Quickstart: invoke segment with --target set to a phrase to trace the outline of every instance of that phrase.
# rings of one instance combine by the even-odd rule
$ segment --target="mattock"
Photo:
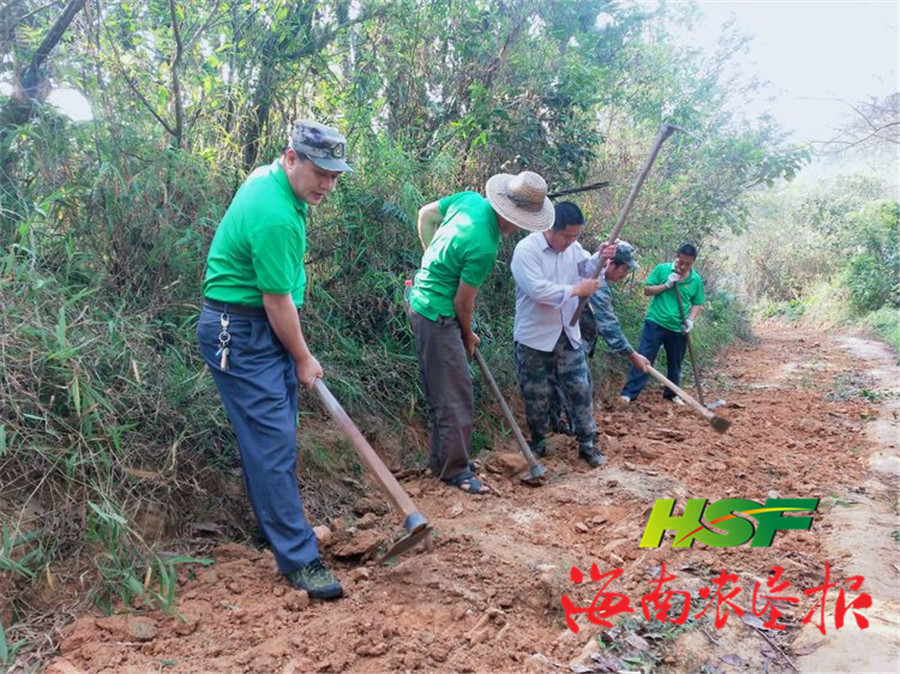
[[[426,518],[419,512],[408,495],[331,393],[322,380],[317,378],[313,386],[320,399],[334,420],[348,436],[354,449],[394,507],[405,515],[404,526],[407,534],[395,542],[389,550],[380,558],[382,562],[399,555],[414,547],[428,538],[432,529]]]
[[[486,380],[503,412],[504,416],[514,435],[520,450],[529,465],[529,472],[521,477],[522,481],[531,486],[539,486],[543,484],[547,471],[545,467],[538,463],[528,445],[511,411],[489,369],[479,349],[475,347],[474,355]]]
[[[704,399],[698,366],[695,357],[690,334],[687,330],[687,318],[685,313],[682,299],[678,287],[679,283],[675,283],[673,287],[677,300],[679,312],[685,332],[684,333],[686,340],[691,361],[698,398],[700,404],[705,407],[706,405]]]
[[[708,421],[717,432],[722,433],[726,432],[731,425],[731,421],[712,412],[706,407],[702,405],[678,386],[651,366],[648,366],[647,371],[650,375],[677,395],[695,411],[701,416]]]
[[[624,225],[626,219],[641,188],[653,165],[662,145],[668,137],[676,131],[683,133],[694,138],[698,137],[673,124],[663,124],[660,129],[645,163],[634,184],[620,212],[616,223],[608,238],[606,243],[613,243],[618,237]],[[586,304],[590,298],[581,298],[570,322],[570,326],[574,327],[578,322]],[[598,264],[592,276],[595,279],[599,278],[605,267]]]

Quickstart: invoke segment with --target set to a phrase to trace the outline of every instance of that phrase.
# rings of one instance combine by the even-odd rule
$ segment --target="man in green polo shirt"
[[[425,253],[409,295],[410,319],[417,344],[421,386],[427,400],[430,420],[430,445],[429,468],[439,479],[468,493],[483,493],[488,490],[475,476],[470,466],[469,453],[474,416],[472,390],[466,355],[472,355],[480,340],[472,329],[472,316],[477,292],[492,268],[497,255],[500,233],[508,234],[519,228],[530,231],[544,231],[553,225],[554,209],[547,196],[547,185],[539,174],[526,171],[517,175],[499,174],[486,181],[486,198],[475,192],[460,192],[423,206],[418,213],[418,231]]]
[[[344,160],[346,141],[335,129],[310,121],[297,121],[291,129],[286,149],[273,164],[256,169],[239,189],[217,229],[209,251],[204,287],[204,304],[197,330],[198,344],[219,391],[239,444],[245,484],[259,526],[271,547],[279,570],[293,586],[307,591],[313,598],[332,599],[341,596],[341,586],[320,560],[316,537],[305,517],[296,476],[298,383],[309,389],[324,372],[305,341],[297,309],[303,304],[306,285],[305,265],[307,206],[320,204],[342,173],[351,170]]]
[[[687,335],[691,330],[705,300],[703,283],[699,274],[692,268],[698,252],[694,246],[686,243],[678,249],[675,261],[658,264],[647,278],[644,291],[645,295],[653,297],[646,316],[638,351],[653,364],[661,346],[665,348],[667,360],[667,376],[675,385],[680,385],[680,375],[687,344]],[[649,375],[632,366],[626,383],[621,392],[621,401],[627,404],[636,399],[647,382]],[[676,404],[683,405],[683,401],[666,387],[662,396]],[[676,292],[680,294],[683,309],[686,313],[683,321]]]

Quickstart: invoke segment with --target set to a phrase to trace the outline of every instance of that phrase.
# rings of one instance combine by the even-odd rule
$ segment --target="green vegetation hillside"
[[[109,608],[115,600],[171,603],[175,569],[200,535],[237,536],[246,525],[232,432],[193,342],[206,252],[216,226],[244,175],[280,154],[291,119],[311,118],[336,126],[348,136],[354,170],[310,217],[308,266],[310,287],[303,328],[335,394],[353,416],[400,442],[382,446],[399,466],[422,465],[420,434],[400,432],[423,424],[414,349],[402,305],[403,280],[413,275],[421,256],[414,223],[420,205],[455,191],[480,188],[496,172],[538,171],[555,190],[606,180],[610,186],[575,198],[588,216],[587,246],[608,234],[662,122],[676,123],[699,137],[676,135],[665,146],[622,235],[637,246],[643,270],[617,290],[616,304],[627,335],[636,342],[644,312],[643,275],[687,240],[701,249],[697,267],[708,279],[710,303],[695,339],[703,362],[737,335],[748,335],[748,321],[725,281],[735,267],[713,262],[726,234],[747,230],[753,192],[794,176],[808,158],[770,119],[740,120],[724,104],[736,85],[723,78],[724,64],[743,47],[740,36],[726,34],[719,53],[709,58],[671,43],[659,17],[634,4],[605,1],[432,2],[426,0],[221,3],[183,0],[51,5],[23,0],[0,8],[0,80],[12,84],[12,96],[0,96],[0,588],[0,665],[16,654],[15,626],[40,614],[42,589],[56,585]],[[811,224],[829,243],[822,265],[841,258],[850,305],[861,313],[896,305],[896,203],[865,207],[862,200],[847,204],[859,222],[852,241],[829,229],[834,213],[809,214]],[[513,286],[507,265],[515,242],[507,240],[476,307],[485,354],[503,389],[516,399],[511,354]],[[319,407],[307,396],[300,405],[304,477],[317,483],[308,505],[315,513],[339,510],[346,495],[334,484],[362,469],[309,429],[323,428]],[[44,101],[52,87],[77,88],[92,106],[93,120],[75,123]],[[784,244],[749,251],[747,264],[782,270],[794,281],[821,276],[789,265]],[[621,380],[626,362],[605,352],[593,362],[600,396]],[[484,413],[477,421],[476,449],[489,448],[501,424]],[[761,294],[778,301],[794,299],[773,274],[760,274]],[[670,6],[668,20],[691,16],[690,6]]]

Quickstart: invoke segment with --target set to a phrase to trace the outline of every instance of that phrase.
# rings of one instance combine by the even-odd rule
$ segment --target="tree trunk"
[[[17,73],[13,73],[14,92],[0,111],[0,200],[11,201],[16,193],[15,171],[16,163],[16,155],[12,150],[12,144],[16,134],[16,128],[30,121],[34,116],[36,107],[34,103],[43,101],[49,92],[47,86],[48,80],[44,67],[51,52],[60,41],[77,14],[83,9],[86,0],[69,0],[62,12],[47,33],[25,67]],[[0,243],[7,245],[6,234],[9,217],[4,214],[1,221]],[[10,31],[10,40],[17,24],[13,22]],[[12,209],[4,208],[3,214]]]

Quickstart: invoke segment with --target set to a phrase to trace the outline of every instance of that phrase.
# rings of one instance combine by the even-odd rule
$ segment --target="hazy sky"
[[[783,127],[794,131],[793,141],[829,140],[835,135],[833,130],[851,110],[836,98],[855,104],[872,96],[882,97],[899,90],[898,65],[900,58],[900,0],[703,0],[698,3],[706,18],[685,38],[691,44],[713,47],[724,23],[733,16],[736,20],[735,28],[752,36],[749,57],[739,65],[742,69],[772,83],[769,91],[775,98],[769,102],[759,100],[760,111],[767,107]]]

